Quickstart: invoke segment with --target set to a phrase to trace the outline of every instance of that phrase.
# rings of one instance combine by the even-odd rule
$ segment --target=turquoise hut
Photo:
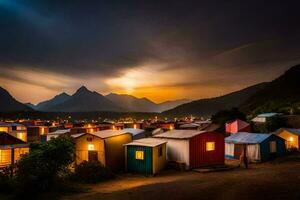
[[[144,139],[135,140],[131,143],[125,144],[125,154],[126,158],[125,161],[126,171],[133,173],[140,173],[146,175],[150,175],[159,173],[165,166],[166,162],[166,142],[158,139],[152,138],[142,138]]]

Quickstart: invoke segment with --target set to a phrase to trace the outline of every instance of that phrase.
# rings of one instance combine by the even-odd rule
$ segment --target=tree
[[[22,157],[17,164],[16,171],[16,180],[19,185],[20,190],[28,192],[44,191],[50,188],[55,182],[57,180],[68,170],[69,165],[73,162],[75,146],[71,139],[65,136],[61,136],[44,143],[34,143],[31,147],[30,153]]]

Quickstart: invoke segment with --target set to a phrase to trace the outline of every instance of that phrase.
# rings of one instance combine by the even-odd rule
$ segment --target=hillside
[[[57,95],[51,99],[49,100],[44,101],[39,103],[35,106],[33,107],[35,110],[44,111],[51,111],[51,107],[52,109],[53,107],[62,103],[68,100],[71,96],[67,94],[64,92],[62,93],[58,95]]]
[[[139,98],[129,95],[123,94],[119,94],[111,93],[105,96],[105,97],[117,105],[123,108],[128,111],[137,112],[153,112],[157,111],[157,104],[156,104],[148,99],[146,98]]]
[[[9,93],[9,92],[4,89],[5,88],[0,87],[0,112],[5,112],[22,111],[28,111],[32,110],[31,108],[21,103],[12,97]]]
[[[293,109],[299,109],[300,99],[300,65],[296,65],[285,72],[285,73],[268,84],[262,89],[250,97],[240,106],[241,110],[248,112],[268,112],[272,111],[277,112],[288,112]]]
[[[189,115],[200,116],[209,116],[215,113],[220,110],[225,109],[229,109],[233,107],[238,107],[243,103],[251,96],[260,90],[264,88],[267,84],[268,83],[263,83],[248,87],[239,91],[228,94],[223,96],[212,98],[204,99],[193,101],[192,102],[181,105],[173,109],[166,111],[161,114],[164,116],[185,116]]]

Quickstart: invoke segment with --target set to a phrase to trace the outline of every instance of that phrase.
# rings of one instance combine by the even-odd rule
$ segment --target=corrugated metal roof
[[[145,132],[145,130],[141,129],[127,128],[125,128],[122,130],[133,135],[134,136],[139,134]]]
[[[101,131],[96,132],[92,133],[89,133],[93,135],[94,135],[103,139],[115,136],[121,135],[127,133],[129,133],[123,130],[103,130]]]
[[[264,113],[257,115],[257,117],[272,117],[279,114],[280,113]]]
[[[62,130],[57,130],[53,132],[48,133],[48,135],[58,135],[68,133],[70,132],[70,129],[60,129]]]
[[[134,140],[134,141],[127,144],[125,144],[125,146],[127,145],[131,146],[129,145],[134,146],[142,146],[153,147],[158,146],[167,142],[158,139],[152,138],[142,138],[144,139]]]
[[[188,123],[186,124],[180,125],[180,128],[195,128],[201,126],[199,124],[195,123]]]
[[[259,133],[254,133],[241,132],[237,133],[225,138],[225,142],[230,143],[248,144],[255,144],[260,143],[272,135],[273,134]]]
[[[159,134],[158,134],[153,137],[163,138],[167,138],[182,139],[186,139],[191,138],[202,133],[206,132],[207,131],[190,130],[172,130]]]

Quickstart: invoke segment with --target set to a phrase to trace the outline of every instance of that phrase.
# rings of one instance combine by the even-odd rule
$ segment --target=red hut
[[[231,121],[225,124],[226,128],[226,132],[232,134],[234,134],[238,132],[251,132],[251,128],[250,124],[244,121],[237,119],[238,120]]]
[[[198,168],[203,166],[222,165],[224,164],[224,135],[220,133],[212,131],[211,132],[195,130],[172,130],[153,136],[167,142],[167,160],[172,161],[183,163],[186,165],[186,169]]]

